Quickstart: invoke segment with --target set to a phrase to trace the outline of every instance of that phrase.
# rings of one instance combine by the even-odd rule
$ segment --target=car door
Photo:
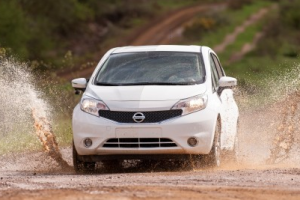
[[[214,105],[215,110],[219,115],[221,108],[222,110],[222,102],[220,97],[218,93],[219,87],[219,77],[218,73],[217,68],[210,53],[208,54],[208,58],[210,65],[211,76],[212,88],[212,95],[209,101],[213,101],[212,102]]]
[[[233,95],[233,90],[231,89],[225,89],[221,91],[223,92],[218,92],[218,94],[220,98],[222,103],[220,115],[221,115],[221,122],[222,126],[221,131],[221,145],[222,149],[231,150],[234,148],[235,136],[236,138],[237,132],[238,110],[238,108]],[[221,77],[226,76],[224,71],[216,54],[212,52],[210,54],[210,58],[213,66],[215,66],[215,71],[218,81]]]

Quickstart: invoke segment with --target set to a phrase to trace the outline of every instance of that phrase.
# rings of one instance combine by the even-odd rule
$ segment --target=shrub
[[[194,22],[189,25],[185,27],[183,34],[186,38],[193,40],[200,40],[198,39],[202,37],[202,35],[212,31],[214,31],[219,27],[225,25],[229,23],[227,19],[228,18],[226,18],[215,13],[212,14],[201,16],[194,21]]]
[[[290,0],[292,1],[285,1],[281,3],[280,8],[280,14],[282,23],[288,27],[293,29],[300,30],[300,11],[299,13],[300,7],[300,2],[298,1]]]
[[[26,47],[30,39],[29,29],[26,25],[27,23],[27,19],[22,9],[17,3],[15,0],[12,0],[8,1],[1,1],[0,6],[0,47],[11,48],[15,50],[15,51],[20,57],[25,58],[28,56],[28,50]]]

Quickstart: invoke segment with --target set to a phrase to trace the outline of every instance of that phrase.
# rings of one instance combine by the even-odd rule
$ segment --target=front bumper
[[[147,155],[151,154],[155,155],[162,154],[208,154],[211,150],[218,113],[216,113],[212,110],[206,109],[187,115],[178,117],[158,123],[127,123],[129,124],[115,122],[104,118],[94,116],[84,112],[77,106],[76,106],[73,113],[73,137],[76,150],[79,155]],[[114,139],[115,138],[163,138],[172,140],[177,145],[170,147],[111,147],[107,148],[102,146],[110,139]],[[188,146],[187,139],[194,136],[198,141],[197,145],[194,147]],[[92,146],[86,148],[83,141],[87,138],[90,138],[93,142]]]

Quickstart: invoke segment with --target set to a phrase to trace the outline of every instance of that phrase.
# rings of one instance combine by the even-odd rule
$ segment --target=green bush
[[[199,17],[195,20],[189,25],[185,27],[183,34],[187,39],[194,40],[200,40],[203,35],[216,30],[216,29],[229,23],[229,22],[226,17],[220,15],[216,13],[211,13],[213,14],[204,15]]]
[[[273,14],[264,28],[264,37],[261,38],[258,44],[256,54],[261,55],[275,57],[278,55],[282,55],[286,57],[295,58],[299,55],[300,51],[300,38],[298,33],[297,33],[300,29],[300,1],[280,1],[278,9],[277,14]]]
[[[10,48],[14,50],[21,58],[26,58],[29,53],[27,48],[26,48],[31,38],[29,32],[29,28],[26,24],[28,23],[26,16],[22,9],[18,4],[16,0],[12,0],[8,1],[1,1],[0,6],[0,47]]]
[[[281,3],[280,8],[280,14],[282,23],[286,25],[288,27],[293,29],[300,30],[300,11],[299,13],[300,7],[300,2],[298,1],[293,0],[291,1],[285,1]]]

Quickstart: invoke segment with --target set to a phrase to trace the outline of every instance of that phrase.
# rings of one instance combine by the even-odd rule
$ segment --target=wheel
[[[92,173],[94,170],[95,172],[96,164],[95,162],[85,162],[81,161],[78,159],[78,155],[76,149],[74,145],[74,141],[73,144],[72,150],[73,158],[73,163],[74,169],[76,173],[88,173],[86,172]]]
[[[221,130],[221,124],[219,120],[218,119],[215,130],[215,134],[213,144],[211,151],[207,155],[203,155],[203,159],[204,165],[208,166],[209,167],[219,167],[221,163],[221,134],[220,136]]]

